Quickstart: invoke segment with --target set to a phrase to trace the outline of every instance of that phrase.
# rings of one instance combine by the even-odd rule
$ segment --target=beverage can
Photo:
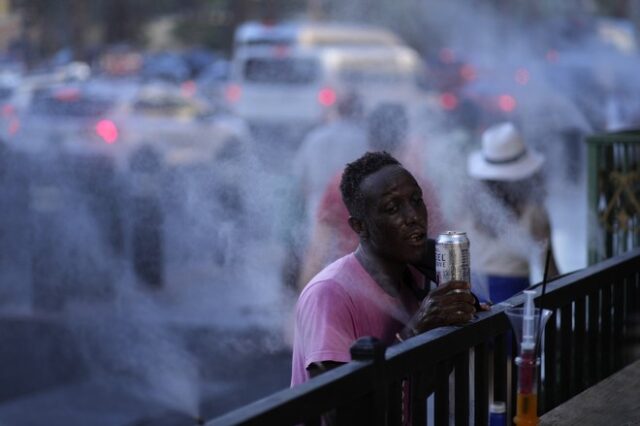
[[[436,243],[436,278],[439,285],[451,281],[461,281],[470,282],[470,258],[469,249],[470,243],[465,232],[457,231],[446,231],[438,236]]]

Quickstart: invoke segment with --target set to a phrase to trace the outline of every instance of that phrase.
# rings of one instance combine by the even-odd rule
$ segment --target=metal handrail
[[[509,307],[522,305],[523,295],[517,295],[485,312],[479,313],[471,323],[461,327],[442,327],[422,334],[397,345],[385,349],[372,339],[359,339],[352,348],[352,353],[366,358],[356,360],[325,373],[295,388],[283,390],[210,421],[206,425],[320,424],[319,417],[333,409],[337,424],[425,424],[429,418],[427,399],[432,394],[434,400],[431,420],[436,424],[449,424],[454,418],[456,424],[487,424],[490,395],[507,400],[508,418],[512,417],[516,375],[510,358],[513,353],[510,324],[503,311]],[[554,312],[546,327],[542,352],[544,377],[540,385],[539,412],[544,413],[632,361],[625,353],[623,344],[628,335],[634,333],[633,321],[640,313],[640,248],[549,282],[543,301],[544,307]]]

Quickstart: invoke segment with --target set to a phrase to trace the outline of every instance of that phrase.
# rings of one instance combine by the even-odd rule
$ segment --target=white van
[[[419,94],[417,79],[421,64],[418,54],[391,32],[380,28],[361,25],[314,23],[293,23],[271,26],[252,22],[241,25],[236,32],[233,58],[231,64],[230,83],[226,92],[226,98],[231,108],[254,128],[288,131],[291,136],[298,137],[325,118],[342,92],[355,90],[361,95],[366,110],[381,101],[412,102]]]

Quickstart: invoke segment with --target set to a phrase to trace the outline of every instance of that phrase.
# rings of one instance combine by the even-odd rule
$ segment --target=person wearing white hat
[[[549,216],[543,204],[543,186],[539,173],[545,160],[543,155],[526,146],[521,134],[512,122],[504,122],[490,127],[482,133],[481,149],[470,154],[468,158],[467,171],[473,181],[470,193],[469,216],[464,225],[470,237],[471,247],[472,287],[488,290],[484,297],[491,302],[498,303],[530,286],[530,264],[544,259],[546,250],[550,250],[549,277],[557,275],[558,271],[551,246],[551,233]]]

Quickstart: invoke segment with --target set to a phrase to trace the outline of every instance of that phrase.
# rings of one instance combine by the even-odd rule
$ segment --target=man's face
[[[427,210],[422,197],[422,191],[416,181],[410,173],[400,166],[396,165],[389,165],[366,177],[361,184],[361,188],[365,202],[365,213],[362,220],[367,237],[366,241],[373,250],[381,256],[390,260],[413,263],[419,262],[422,258],[425,249],[427,225],[428,221]]]

